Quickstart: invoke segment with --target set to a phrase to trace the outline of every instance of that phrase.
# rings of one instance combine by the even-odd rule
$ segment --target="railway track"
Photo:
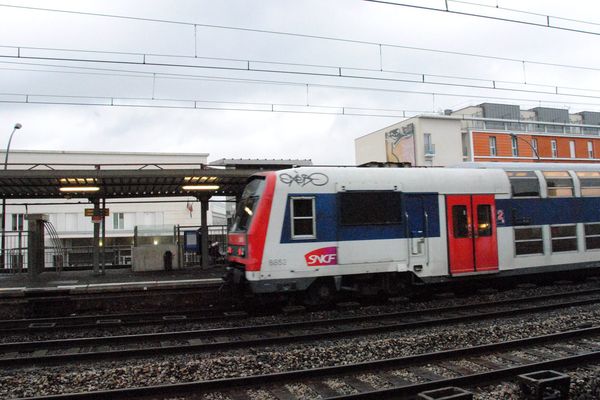
[[[560,294],[439,308],[316,320],[236,327],[143,334],[10,343],[0,344],[0,367],[11,367],[47,364],[57,364],[99,360],[211,351],[215,352],[257,346],[266,346],[364,335],[426,327],[436,325],[453,324],[541,312],[558,309],[600,303],[600,290],[589,290],[581,293]]]
[[[230,399],[247,399],[252,394],[261,393],[264,399],[290,400],[304,398],[345,399],[401,399],[428,390],[451,386],[472,387],[509,379],[524,373],[548,369],[557,369],[600,362],[600,327],[591,327],[540,336],[476,346],[472,346],[443,351],[345,365],[260,375],[174,384],[36,397],[29,397],[28,400],[49,400],[126,399],[135,398],[154,399],[169,396],[185,397],[211,393],[220,395]],[[377,382],[370,380],[371,375]]]
[[[236,303],[226,302],[220,304],[216,303],[207,308],[188,310],[139,312],[135,313],[117,313],[90,315],[81,315],[62,317],[0,320],[0,334],[4,335],[17,334],[36,334],[48,332],[61,332],[87,329],[142,326],[149,325],[169,325],[181,323],[207,322],[241,318],[248,315],[257,316],[276,315],[282,311],[278,307],[253,307],[253,302]],[[499,305],[508,304],[514,304],[524,301],[538,301],[551,300],[572,295],[583,295],[600,294],[600,288],[593,288],[577,291],[568,291],[550,294],[518,298],[491,303]],[[487,304],[474,302],[473,305]],[[215,297],[219,293],[215,287]],[[439,310],[449,309],[453,307],[446,307]]]

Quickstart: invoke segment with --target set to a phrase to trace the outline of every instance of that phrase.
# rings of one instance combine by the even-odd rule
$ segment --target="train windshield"
[[[264,177],[257,177],[250,181],[245,188],[239,203],[233,220],[233,224],[231,230],[233,232],[244,232],[248,230],[259,199],[264,189],[265,183]]]

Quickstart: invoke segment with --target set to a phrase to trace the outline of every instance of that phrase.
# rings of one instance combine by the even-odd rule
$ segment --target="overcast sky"
[[[600,71],[599,36],[467,16],[354,0],[303,1],[267,0],[138,0],[38,0],[22,1],[0,0],[0,5],[17,5],[187,22],[193,25],[166,23],[0,7],[0,56],[0,105],[0,147],[4,147],[14,123],[24,124],[13,140],[12,149],[210,153],[209,161],[221,158],[309,158],[318,164],[354,164],[354,138],[399,121],[403,111],[439,112],[447,108],[456,109],[486,101],[519,104],[525,108],[539,106],[569,107],[570,111],[600,111]],[[472,1],[501,8],[495,9],[449,1],[450,9],[546,24],[546,15],[600,23],[600,7],[591,1]],[[211,27],[205,25],[265,30],[346,39],[367,43],[357,43]],[[475,86],[496,86],[520,91],[482,89],[397,81],[418,79],[425,73],[426,80]],[[405,47],[427,48],[513,59],[517,62],[414,50]],[[551,23],[600,33],[600,26],[551,19]],[[407,1],[403,2],[444,8],[444,0]],[[509,12],[506,7],[540,13],[540,17]],[[538,64],[533,62],[589,67],[576,69]],[[78,104],[22,104],[27,100]],[[200,108],[232,108],[244,110],[185,109],[195,103]],[[570,93],[578,96],[543,94],[531,91]],[[343,112],[369,114],[364,116],[333,115]],[[355,74],[356,78],[330,76],[341,71],[343,75]],[[83,105],[79,103],[112,104],[121,106]],[[160,105],[174,108],[149,107]]]

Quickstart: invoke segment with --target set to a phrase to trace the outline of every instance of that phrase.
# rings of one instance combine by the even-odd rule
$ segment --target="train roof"
[[[280,181],[292,191],[304,192],[315,191],[387,190],[408,191],[412,192],[429,193],[433,192],[450,194],[455,193],[510,193],[510,185],[506,173],[500,169],[450,168],[371,168],[349,167],[300,167],[291,169],[276,171]],[[327,184],[319,185],[312,184],[312,177],[317,176],[313,174],[322,174],[326,176]],[[297,180],[293,181],[289,178],[294,176]]]

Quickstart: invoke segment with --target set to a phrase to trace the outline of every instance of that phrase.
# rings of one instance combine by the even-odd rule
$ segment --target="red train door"
[[[498,261],[497,242],[495,218],[495,203],[493,195],[450,195],[446,197],[448,229],[448,246],[450,273],[455,274],[474,272],[494,271],[498,269]]]

